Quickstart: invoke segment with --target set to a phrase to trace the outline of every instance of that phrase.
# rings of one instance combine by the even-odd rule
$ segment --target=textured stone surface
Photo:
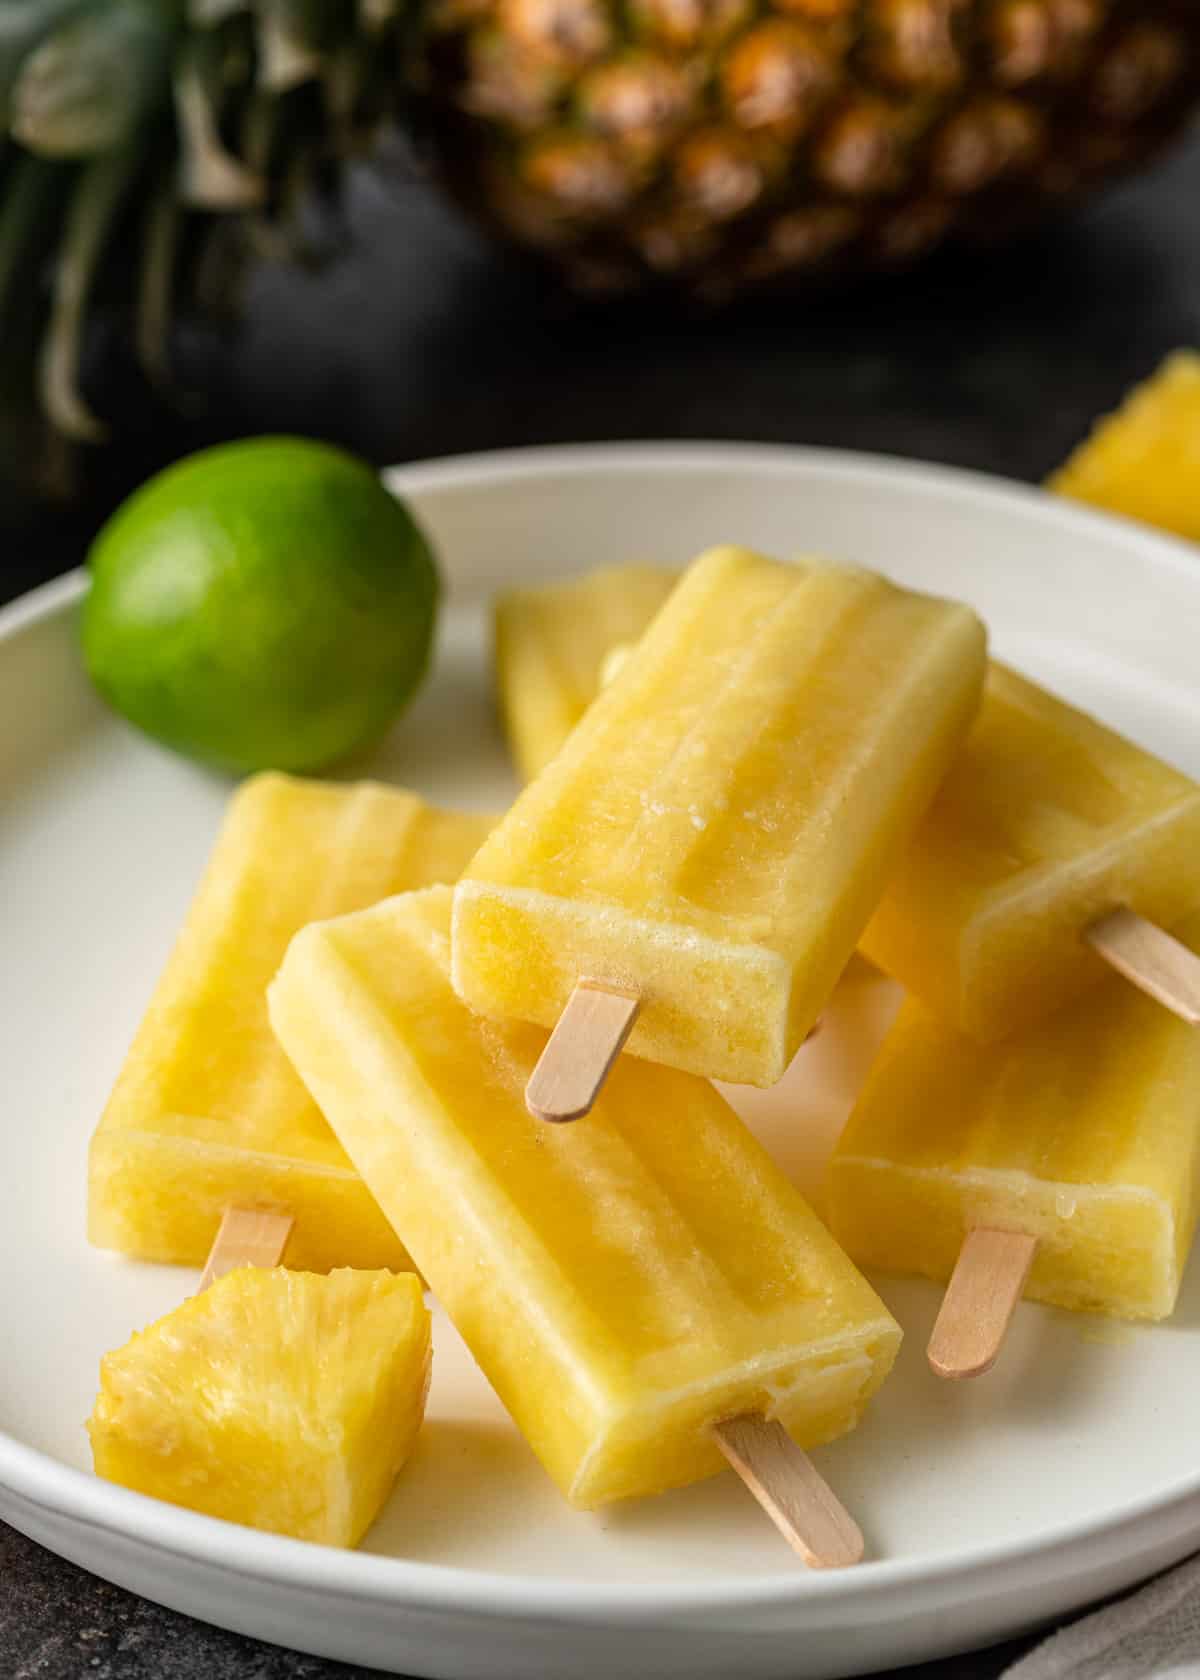
[[[222,1631],[149,1603],[66,1562],[4,1525],[0,1525],[0,1672],[9,1680],[366,1680],[367,1670],[303,1656]]]
[[[370,1670],[305,1656],[216,1629],[143,1600],[82,1571],[0,1523],[0,1674],[7,1680],[369,1680]],[[907,1680],[991,1680],[1025,1648],[1015,1645],[903,1671]],[[629,1680],[636,1680],[636,1667],[629,1668]]]
[[[366,239],[362,254],[325,276],[265,273],[256,286],[249,326],[237,345],[186,344],[184,361],[210,403],[203,422],[156,428],[94,462],[91,497],[69,514],[21,503],[0,507],[0,600],[75,564],[100,514],[151,464],[218,435],[284,429],[331,436],[381,461],[532,443],[655,437],[775,440],[871,449],[1037,480],[1058,463],[1098,415],[1172,348],[1200,340],[1200,136],[1144,179],[1121,188],[1036,240],[983,261],[947,256],[914,274],[821,297],[748,306],[714,319],[649,310],[604,314],[570,304],[484,250],[420,195],[363,179],[356,192],[356,219]],[[27,1680],[356,1680],[366,1672],[295,1655],[198,1624],[98,1581],[0,1526],[0,1676]],[[906,1671],[918,1680],[991,1680],[1021,1649],[1017,1646]]]

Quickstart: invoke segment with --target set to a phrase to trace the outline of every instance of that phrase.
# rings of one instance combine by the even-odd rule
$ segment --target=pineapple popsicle
[[[1200,1035],[1114,977],[1105,985],[1030,1029],[983,1049],[934,1020],[915,999],[906,1002],[873,1067],[830,1164],[828,1188],[831,1229],[860,1265],[948,1280],[971,1233],[993,1232],[1031,1239],[1027,1297],[1065,1307],[1135,1319],[1162,1319],[1173,1311],[1196,1224],[1200,1158]],[[1190,947],[1200,949],[1199,915],[1183,929]]]
[[[641,1006],[628,1047],[644,1058],[714,1078],[764,1087],[779,1079],[823,1007],[903,849],[961,744],[978,704],[985,663],[984,629],[969,608],[907,592],[868,572],[821,563],[781,564],[734,547],[701,555],[549,767],[528,787],[467,869],[454,897],[453,982],[463,1001],[486,1015],[554,1026],[580,980]]]
[[[203,1265],[228,1206],[282,1206],[294,1217],[288,1263],[311,1272],[342,1266],[403,1268],[408,1262],[403,1249],[275,1041],[266,1016],[265,989],[295,932],[309,920],[361,907],[399,890],[455,879],[491,825],[488,817],[432,809],[413,794],[372,783],[338,785],[269,774],[253,777],[235,793],[199,891],[91,1142],[89,1169],[89,1237],[92,1242],[145,1260]]]
[[[544,1128],[525,1111],[522,1092],[546,1034],[521,1023],[493,1023],[468,1011],[449,987],[451,891],[435,888],[307,929],[294,940],[269,996],[272,1023],[300,1073],[534,1451],[572,1505],[587,1507],[683,1485],[723,1467],[713,1425],[751,1411],[779,1420],[804,1447],[851,1430],[892,1364],[901,1335],[892,1318],[771,1159],[709,1083],[641,1060],[623,1058],[586,1125]]]
[[[987,1042],[1032,1023],[1106,975],[1105,961],[1091,943],[1112,913],[1126,910],[1159,927],[1170,927],[1200,905],[1200,785],[1006,667],[990,666],[982,709],[965,746],[904,856],[860,944],[865,955],[917,995],[935,1015],[964,1034]]]
[[[554,756],[601,688],[603,659],[615,645],[636,641],[677,583],[679,573],[647,565],[632,564],[601,569],[587,575],[547,585],[506,592],[497,599],[494,620],[494,661],[497,692],[509,748],[524,779],[533,779]]]

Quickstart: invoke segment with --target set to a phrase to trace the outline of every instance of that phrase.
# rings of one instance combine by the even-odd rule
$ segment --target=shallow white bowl
[[[815,1456],[866,1529],[872,1562],[824,1578],[799,1569],[731,1475],[641,1506],[582,1517],[562,1505],[446,1324],[439,1323],[429,1422],[414,1460],[363,1551],[348,1555],[236,1528],[119,1490],[91,1477],[84,1433],[100,1356],[192,1288],[191,1273],[134,1265],[88,1249],[83,1233],[86,1142],[166,953],[220,818],[227,785],[147,743],[104,712],[82,678],[71,637],[79,580],[66,579],[0,613],[0,1058],[6,1094],[0,1140],[0,1337],[0,1514],[30,1535],[104,1576],[212,1622],[319,1653],[415,1675],[570,1680],[624,1673],[754,1679],[859,1673],[983,1643],[1072,1609],[1182,1557],[1200,1537],[1200,1482],[1193,1397],[1200,1391],[1200,1278],[1195,1267],[1174,1321],[1137,1331],[1025,1306],[998,1371],[975,1386],[938,1385],[922,1359],[938,1293],[922,1283],[881,1283],[909,1336],[896,1373],[855,1435]],[[639,556],[677,562],[710,543],[733,539],[783,554],[814,549],[884,568],[905,582],[966,597],[989,618],[999,652],[1200,776],[1200,557],[1194,551],[1026,490],[957,474],[840,455],[746,447],[619,447],[537,451],[408,468],[392,476],[436,538],[454,584],[435,678],[371,768],[444,801],[494,809],[513,789],[489,698],[484,605],[497,587]],[[855,964],[820,1035],[777,1092],[745,1097],[742,1111],[818,1200],[822,1162],[893,1003],[892,988]]]

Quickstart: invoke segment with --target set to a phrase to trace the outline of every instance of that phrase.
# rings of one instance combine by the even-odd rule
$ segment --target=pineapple
[[[1200,11],[1195,0],[0,0],[0,370],[8,386],[28,375],[57,434],[95,442],[105,431],[79,387],[86,323],[104,306],[121,319],[152,381],[169,379],[168,328],[180,308],[232,309],[247,261],[263,249],[316,261],[326,245],[311,233],[311,187],[335,205],[341,169],[352,155],[378,150],[395,115],[414,122],[439,176],[490,228],[546,257],[577,286],[600,290],[666,283],[718,299],[744,286],[845,262],[886,266],[914,259],[953,232],[991,237],[1148,155],[1181,122],[1200,90]]]
[[[374,1521],[412,1447],[423,1417],[430,1367],[430,1319],[416,1275],[340,1270],[326,1275],[246,1267],[230,1273],[103,1358],[100,1392],[88,1425],[98,1475],[151,1496],[249,1526],[330,1545],[355,1546]]]
[[[665,279],[718,298],[748,283],[847,261],[885,266],[912,259],[955,231],[990,237],[1148,153],[1179,120],[1200,86],[1200,10],[1193,0],[430,0],[424,94],[427,119],[453,185],[491,224],[545,253],[584,286],[617,290]]]
[[[1153,378],[1133,391],[1118,412],[1100,422],[1091,436],[1050,480],[1050,487],[1062,494],[1137,519],[1200,543],[1200,354],[1180,352],[1168,359]]]

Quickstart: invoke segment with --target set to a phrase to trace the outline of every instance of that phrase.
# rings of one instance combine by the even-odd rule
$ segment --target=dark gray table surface
[[[70,511],[13,499],[0,506],[0,601],[76,563],[103,510],[154,463],[214,436],[287,429],[334,437],[380,462],[532,443],[660,437],[771,440],[876,450],[1036,480],[1048,472],[1125,389],[1177,345],[1200,345],[1200,137],[1155,169],[1017,248],[981,260],[946,254],[915,273],[811,296],[745,305],[714,319],[662,306],[599,311],[568,303],[524,269],[501,260],[434,205],[421,188],[363,175],[354,188],[354,217],[364,248],[334,270],[316,275],[264,271],[254,286],[249,324],[235,343],[185,336],[180,354],[206,405],[198,419],[136,426],[125,443],[91,464],[88,495]],[[94,1579],[0,1525],[0,1673],[14,1680],[132,1680],[347,1680],[366,1672],[305,1658],[199,1625]],[[1026,1647],[1015,1645],[910,1671],[926,1680],[989,1680]]]

